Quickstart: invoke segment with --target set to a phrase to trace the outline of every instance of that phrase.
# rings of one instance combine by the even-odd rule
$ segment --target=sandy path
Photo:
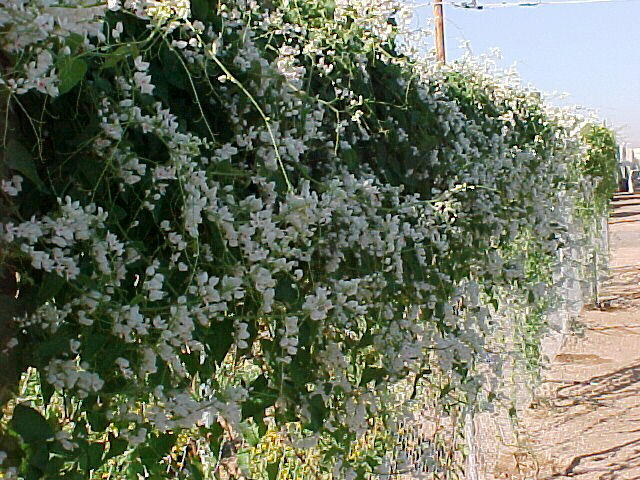
[[[523,432],[518,453],[498,467],[495,477],[500,479],[537,480],[565,479],[586,480],[640,479],[640,195],[620,194],[613,200],[614,209],[610,220],[611,264],[610,278],[605,282],[600,293],[603,308],[586,310],[581,314],[577,333],[569,337],[545,374],[540,396],[525,413],[521,426]]]

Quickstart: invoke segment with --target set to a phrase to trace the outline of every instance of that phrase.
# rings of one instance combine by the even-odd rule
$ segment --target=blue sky
[[[487,8],[482,10],[463,9],[448,5],[444,6],[446,48],[448,61],[460,57],[459,40],[468,40],[474,54],[488,53],[491,48],[498,47],[503,55],[502,66],[507,67],[515,64],[524,82],[533,84],[537,89],[546,92],[567,92],[571,96],[563,102],[597,109],[600,115],[619,132],[619,139],[631,142],[635,146],[640,147],[640,0],[616,3],[555,5],[541,5],[534,7]],[[416,8],[416,19],[423,26],[432,18],[432,6]],[[495,0],[478,0],[478,4],[495,2]]]

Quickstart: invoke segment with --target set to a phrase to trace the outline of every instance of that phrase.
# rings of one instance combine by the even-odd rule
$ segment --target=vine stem
[[[191,75],[189,71],[187,66],[181,56],[168,42],[165,37],[165,43],[168,48],[174,53],[180,62],[184,69],[186,73],[194,95],[201,115],[203,120],[212,139],[215,141],[215,136],[208,122],[203,109],[194,83]]]
[[[276,140],[270,125],[269,119],[257,102],[253,96],[244,86],[226,67],[217,57],[213,52],[211,57],[214,61],[222,70],[227,77],[232,83],[236,84],[247,97],[258,111],[262,118],[268,131],[275,153],[280,168],[284,177],[288,191],[293,191],[293,188],[290,182],[283,163],[282,158],[279,152]]]

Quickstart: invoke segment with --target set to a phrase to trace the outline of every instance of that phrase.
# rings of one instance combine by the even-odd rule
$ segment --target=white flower
[[[321,320],[327,317],[328,311],[333,308],[332,302],[328,299],[329,291],[327,288],[317,286],[315,295],[308,295],[305,297],[305,301],[302,308],[308,312],[312,320]]]
[[[139,89],[141,93],[146,94],[152,94],[155,87],[151,82],[151,76],[147,75],[143,72],[138,71],[134,75],[134,81],[136,85]]]
[[[64,449],[69,451],[73,450],[78,447],[77,443],[71,441],[72,435],[68,432],[61,430],[55,434],[55,439],[60,442],[60,443]]]
[[[162,289],[164,281],[164,275],[157,273],[156,272],[151,279],[144,281],[143,288],[148,291],[148,297],[150,301],[156,301],[165,297],[165,293]]]
[[[115,360],[116,364],[119,368],[122,375],[126,378],[130,378],[133,376],[133,372],[129,367],[129,361],[124,358],[120,357]]]
[[[143,61],[142,56],[139,56],[134,59],[134,65],[138,72],[144,72],[149,68],[150,64],[147,62]]]
[[[112,35],[116,40],[119,39],[123,31],[123,26],[122,22],[117,22],[115,27],[116,28],[112,29]],[[114,0],[110,0],[112,1]]]
[[[226,143],[220,148],[215,150],[215,154],[218,160],[223,161],[227,160],[238,153],[238,149],[230,143]]]
[[[78,353],[78,350],[81,345],[81,342],[77,340],[73,339],[72,339],[69,341],[70,345],[70,349],[72,353]]]
[[[298,318],[294,316],[286,316],[284,322],[284,328],[279,330],[279,334],[282,335],[279,345],[286,354],[278,360],[285,363],[291,363],[291,355],[295,355],[297,352],[298,338],[297,339],[298,331]]]
[[[142,362],[140,366],[140,374],[143,376],[148,373],[151,374],[155,373],[157,371],[156,362],[157,357],[155,353],[151,348],[145,347],[143,351],[143,358]]]
[[[147,429],[143,427],[138,430],[135,434],[131,434],[127,432],[121,432],[128,436],[128,442],[131,446],[135,447],[143,443],[146,439],[147,433]]]
[[[93,319],[88,318],[85,311],[78,311],[77,316],[78,314],[78,322],[82,325],[87,326],[91,326],[93,323]]]
[[[20,175],[13,175],[10,180],[1,180],[1,188],[7,195],[12,196],[17,196],[22,189],[22,185],[23,179]]]
[[[245,340],[251,337],[248,331],[248,324],[237,320],[235,322],[234,320],[235,336],[236,344],[239,349],[244,349],[248,348],[248,344]]]

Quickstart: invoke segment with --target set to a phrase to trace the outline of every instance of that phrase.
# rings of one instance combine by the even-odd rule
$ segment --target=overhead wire
[[[478,5],[478,7],[485,8],[494,8],[509,7],[513,6],[518,7],[518,6],[525,7],[533,7],[541,5],[556,5],[579,4],[611,3],[617,3],[639,1],[637,0],[557,0],[553,1],[546,1],[524,2],[511,2],[489,3]],[[455,6],[462,6],[462,8],[469,8],[454,2],[451,3]]]
[[[545,5],[572,5],[583,4],[636,2],[640,0],[554,0],[523,1],[519,2],[509,2],[479,3],[475,0],[468,2],[457,2],[449,0],[444,0],[440,2],[429,2],[412,5],[413,9],[426,6],[430,6],[436,3],[441,3],[444,5],[448,5],[459,8],[479,10],[487,8],[525,7],[535,7]]]

